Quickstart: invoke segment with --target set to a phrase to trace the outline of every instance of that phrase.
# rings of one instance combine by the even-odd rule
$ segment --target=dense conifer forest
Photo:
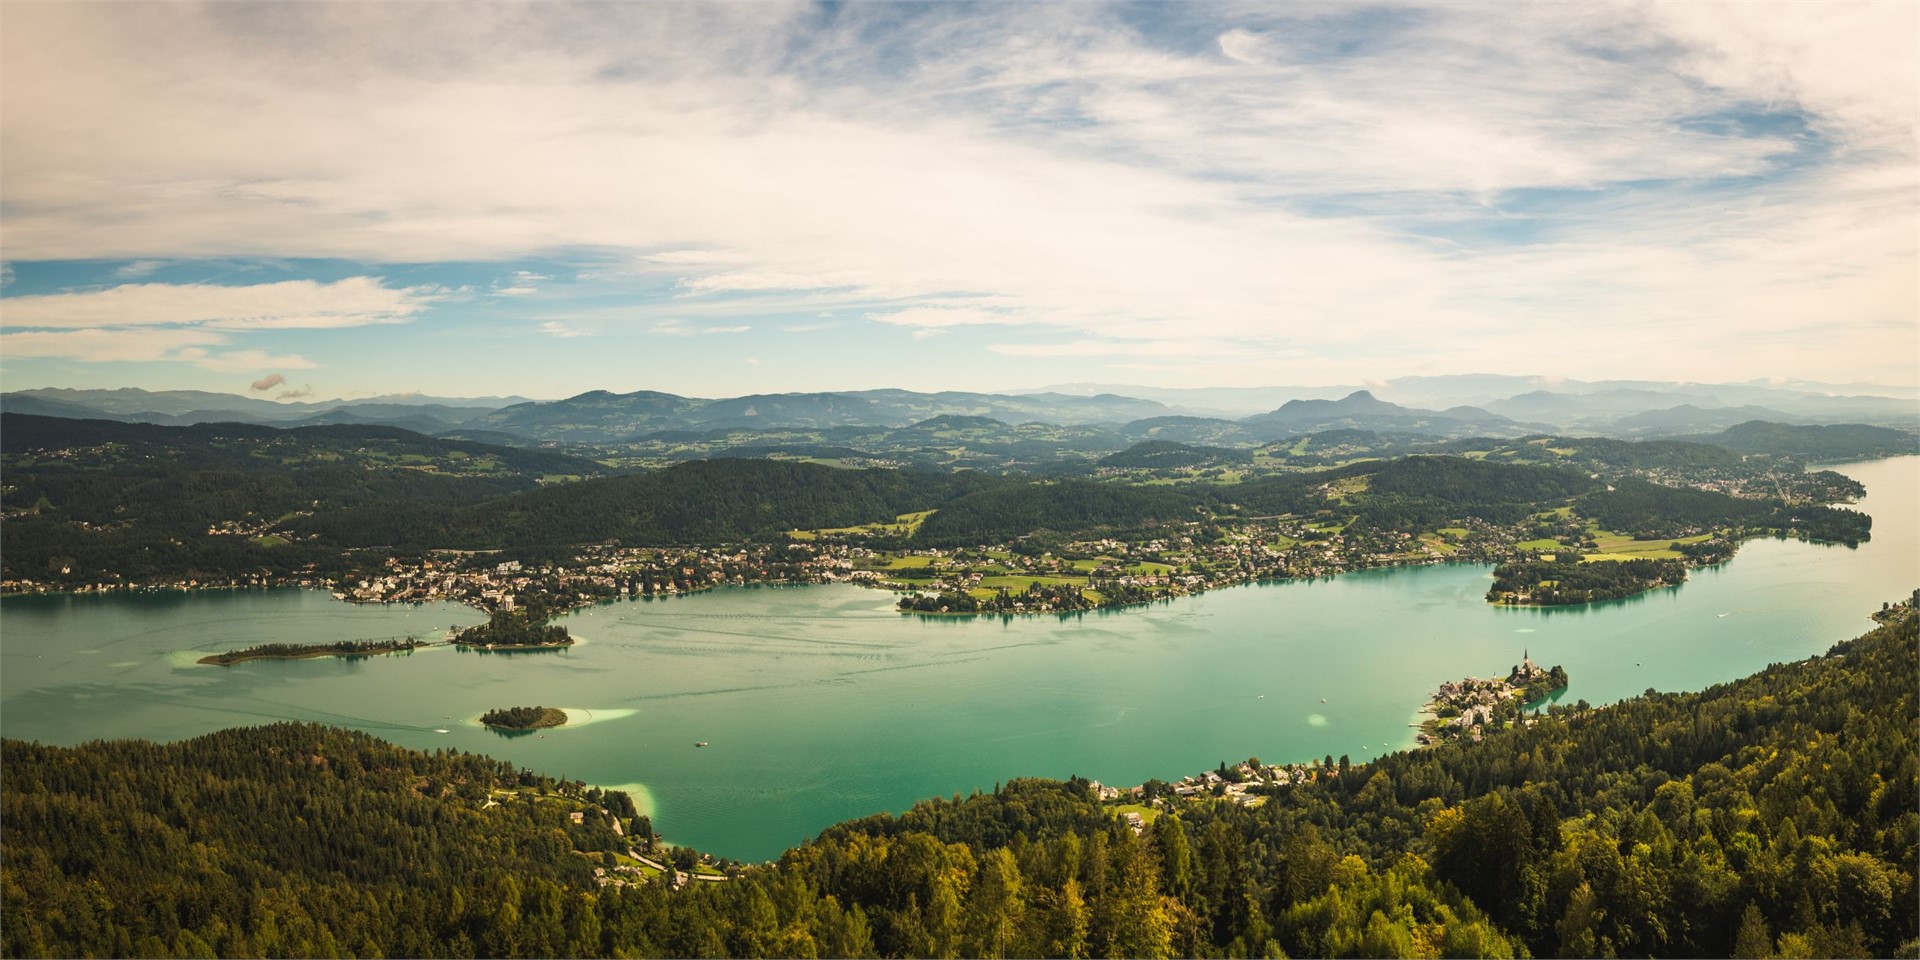
[[[1581,604],[1633,596],[1655,586],[1677,586],[1687,578],[1682,561],[1670,559],[1638,559],[1583,562],[1576,557],[1565,560],[1531,560],[1500,564],[1494,571],[1494,582],[1487,594],[1488,600],[1550,605]]]
[[[1271,788],[1257,808],[1215,798],[1174,801],[1137,834],[1081,780],[1029,780],[843,824],[727,882],[598,886],[594,875],[652,832],[624,795],[540,776],[474,755],[404,750],[359,733],[293,723],[227,731],[168,746],[123,740],[57,748],[6,740],[1,920],[5,955],[1022,956],[1913,956],[1920,948],[1914,867],[1920,852],[1920,766],[1915,730],[1920,641],[1912,609],[1896,608],[1881,627],[1818,656],[1695,693],[1647,695],[1603,708],[1574,705],[1475,743],[1395,754],[1368,765],[1328,764],[1309,782]]]

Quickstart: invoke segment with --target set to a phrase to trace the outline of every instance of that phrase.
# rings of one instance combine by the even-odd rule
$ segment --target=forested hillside
[[[1856,510],[1820,505],[1785,506],[1776,502],[1736,498],[1718,492],[1670,487],[1636,480],[1624,480],[1615,488],[1592,494],[1582,500],[1577,509],[1606,528],[1630,533],[1645,539],[1680,537],[1721,526],[1735,525],[1783,532],[1796,531],[1815,539],[1854,544],[1868,538],[1872,518]]]
[[[242,423],[212,423],[172,426],[102,420],[82,420],[8,413],[0,415],[0,453],[39,456],[19,467],[47,469],[58,464],[75,469],[104,469],[118,466],[216,468],[239,470],[278,470],[320,464],[344,464],[370,468],[399,467],[462,475],[598,475],[608,472],[599,462],[565,454],[434,437],[393,426],[345,423],[284,428]]]
[[[1001,542],[1034,532],[1083,533],[1106,528],[1130,528],[1152,521],[1170,521],[1194,517],[1201,499],[1192,494],[1163,487],[1134,486],[1067,480],[1050,483],[1023,483],[990,489],[950,502],[922,523],[914,542],[930,547],[963,546]]]
[[[297,533],[301,517],[359,511],[378,513],[389,525],[536,488],[544,478],[593,476],[607,471],[600,464],[577,457],[435,438],[385,426],[329,425],[285,430],[246,424],[205,424],[181,427],[3,414],[0,418],[5,454],[4,524],[0,526],[0,559],[7,579],[99,581],[262,575],[289,575],[311,564],[335,564],[342,547],[392,542],[377,536],[356,543],[322,542]]]
[[[32,588],[200,582],[324,581],[349,570],[435,549],[543,551],[615,542],[623,546],[718,545],[785,539],[787,531],[855,528],[931,511],[910,539],[903,529],[870,546],[942,548],[994,545],[1026,538],[1040,552],[1080,539],[1212,540],[1247,518],[1289,516],[1327,533],[1375,540],[1364,552],[1392,554],[1400,541],[1471,521],[1507,526],[1568,507],[1605,529],[1665,540],[1705,532],[1788,533],[1849,544],[1866,538],[1870,521],[1862,514],[1821,505],[1860,494],[1859,484],[1832,473],[1803,473],[1797,461],[1763,468],[1717,446],[1533,437],[1519,442],[1463,440],[1458,456],[1417,455],[1359,460],[1317,471],[1265,473],[1274,460],[1221,449],[1150,440],[1104,461],[1102,481],[937,469],[853,468],[858,450],[798,446],[782,451],[847,454],[838,467],[783,458],[691,460],[643,474],[605,477],[608,467],[574,456],[429,437],[390,427],[331,425],[284,430],[238,423],[175,427],[5,415],[0,578]],[[1312,460],[1352,460],[1379,436],[1351,430],[1293,444]],[[947,417],[910,427],[930,434],[1015,429],[984,418]],[[1155,474],[1200,469],[1215,483]]]
[[[440,530],[420,534],[429,544],[485,547],[598,542],[615,539],[630,544],[720,543],[780,535],[791,529],[848,526],[935,507],[975,492],[1005,486],[1011,481],[969,473],[927,473],[873,469],[854,471],[796,462],[728,459],[690,462],[658,472],[555,487],[493,501],[451,514]],[[351,527],[358,517],[313,518],[314,530],[328,530],[342,540],[368,535]],[[369,522],[380,523],[379,511],[368,512]]]
[[[1831,461],[1914,454],[1920,452],[1920,434],[1906,430],[1860,424],[1795,425],[1756,420],[1737,424],[1719,433],[1696,438],[1702,442],[1740,452],[1796,456],[1810,459]]]
[[[174,745],[114,742],[59,749],[7,740],[0,922],[5,955],[192,955],[1161,956],[1912,956],[1919,950],[1914,867],[1920,844],[1920,773],[1915,733],[1920,637],[1912,611],[1900,609],[1881,627],[1828,653],[1693,694],[1650,694],[1611,707],[1566,709],[1486,740],[1388,756],[1368,766],[1328,762],[1315,780],[1273,789],[1258,808],[1214,798],[1169,801],[1138,836],[1081,781],[1015,781],[988,795],[924,802],[905,814],[848,822],[731,882],[596,888],[591,871],[625,846],[607,818],[632,816],[623,797],[518,771],[479,757],[403,750],[358,734],[296,724],[229,731]]]

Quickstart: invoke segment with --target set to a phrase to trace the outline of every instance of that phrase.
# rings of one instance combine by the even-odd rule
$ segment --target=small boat
[[[1320,698],[1320,702],[1324,704],[1324,703],[1328,703],[1327,702],[1326,698],[1322,697],[1324,698]]]
[[[450,733],[450,730],[446,728],[435,728],[434,732],[438,734],[446,734]]]
[[[698,741],[694,744],[696,748],[703,748],[708,746],[710,744],[706,741]]]
[[[1256,699],[1264,699],[1264,694],[1260,694],[1262,695],[1257,695]]]

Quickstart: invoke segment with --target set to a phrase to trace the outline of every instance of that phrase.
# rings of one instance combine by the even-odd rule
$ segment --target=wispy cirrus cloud
[[[12,356],[54,357],[95,362],[172,361],[228,372],[264,367],[307,368],[316,364],[298,355],[276,355],[257,349],[211,351],[207,348],[233,343],[233,335],[292,329],[330,329],[408,322],[436,297],[430,288],[388,288],[375,278],[355,277],[328,283],[304,280],[248,285],[137,283],[94,290],[0,297],[0,349]]]
[[[431,288],[389,288],[372,277],[353,277],[330,283],[302,280],[250,285],[178,284],[126,284],[95,290],[8,297],[0,301],[0,315],[9,328],[72,328],[109,326],[194,325],[224,330],[330,328],[405,322],[433,301]]]
[[[591,335],[589,331],[576,328],[563,321],[549,320],[541,323],[539,328],[541,332],[549,336],[563,338],[577,338]]]
[[[679,318],[669,318],[652,324],[648,329],[650,333],[663,336],[686,337],[737,334],[746,333],[751,329],[751,325],[696,325]]]
[[[274,355],[258,349],[216,349],[231,342],[228,334],[202,329],[139,328],[0,332],[0,356],[54,358],[92,362],[177,362],[219,372],[253,372],[263,368],[304,369],[316,366],[311,360],[295,355]]]
[[[1004,356],[1039,357],[1224,357],[1238,356],[1249,352],[1247,345],[1215,340],[1166,340],[1144,341],[1110,340],[1077,340],[1068,342],[1019,344],[993,343],[986,349]]]
[[[298,356],[274,355],[262,350],[248,349],[214,352],[199,348],[185,348],[175,357],[169,358],[189,362],[204,369],[228,373],[241,373],[253,371],[266,367],[279,367],[293,369],[303,369],[315,367],[314,363]]]

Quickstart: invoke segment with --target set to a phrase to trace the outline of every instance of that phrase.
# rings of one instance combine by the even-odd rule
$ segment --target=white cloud
[[[1060,343],[1010,344],[997,343],[987,346],[991,352],[1006,356],[1035,357],[1231,357],[1249,353],[1247,345],[1212,340],[1113,341],[1109,340],[1077,340]]]
[[[310,369],[317,365],[303,357],[291,355],[273,355],[261,350],[251,349],[228,351],[214,353],[195,348],[188,348],[179,352],[179,356],[166,358],[187,360],[204,369],[231,373],[252,371],[265,367],[277,367],[295,369]]]
[[[252,372],[264,367],[311,368],[316,364],[299,355],[275,355],[259,349],[210,350],[230,343],[233,335],[288,329],[327,329],[406,322],[436,297],[429,288],[389,289],[373,278],[357,277],[326,283],[305,280],[243,286],[150,284],[125,284],[98,290],[0,298],[0,351],[12,356],[56,357],[93,362],[161,361],[182,362],[221,372]]]
[[[0,354],[11,358],[30,357],[49,357],[101,362],[150,361],[182,358],[183,351],[200,350],[189,359],[205,356],[204,346],[227,342],[225,335],[198,329],[143,328],[114,330],[100,329],[0,332]]]
[[[7,297],[0,301],[0,322],[15,328],[68,328],[192,324],[228,330],[348,327],[403,322],[426,307],[433,295],[422,288],[387,288],[376,278],[354,277],[328,283],[303,280],[240,286],[213,285],[129,284],[91,291]]]
[[[113,274],[116,279],[141,279],[151,275],[165,265],[164,261],[154,260],[138,260],[127,263],[116,269]]]
[[[515,271],[511,284],[503,287],[497,286],[491,291],[494,295],[515,297],[531,295],[540,291],[535,282],[550,280],[551,276],[524,270]]]
[[[541,323],[540,328],[541,332],[554,337],[571,338],[589,336],[589,332],[571,327],[561,321],[546,321]]]
[[[1217,42],[1223,54],[1233,60],[1248,64],[1262,64],[1266,59],[1266,43],[1260,36],[1244,29],[1234,28],[1221,33],[1217,38]]]
[[[751,329],[750,325],[694,325],[677,318],[670,318],[654,323],[649,329],[650,333],[663,336],[686,337],[745,333]]]
[[[887,312],[867,314],[868,319],[894,325],[924,328],[943,328],[982,325],[1015,325],[1036,322],[1033,316],[1005,311],[965,307],[917,306]]]
[[[90,362],[165,362],[188,363],[204,369],[230,373],[253,372],[262,368],[305,369],[317,366],[311,361],[298,355],[274,355],[258,349],[228,350],[208,349],[225,343],[228,339],[220,333],[198,329],[132,328],[0,332],[0,354],[12,358],[56,358]]]

